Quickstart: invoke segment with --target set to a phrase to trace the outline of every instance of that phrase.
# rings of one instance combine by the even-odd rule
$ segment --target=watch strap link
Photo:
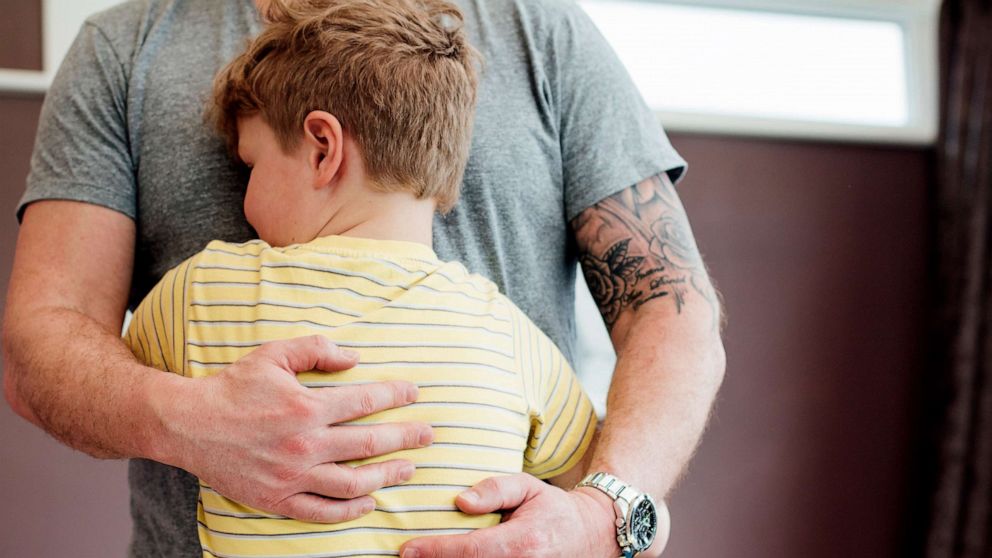
[[[637,491],[616,477],[605,472],[596,472],[586,476],[576,487],[588,486],[598,489],[614,500],[614,508],[617,515],[616,522],[617,541],[621,550],[620,558],[632,558],[636,555],[633,547],[627,539],[626,534],[627,513],[634,499],[640,495]]]
[[[613,476],[607,473],[597,472],[589,475],[580,482],[578,486],[591,486],[599,489],[615,500],[619,499],[629,504],[634,500],[639,493],[624,482]]]

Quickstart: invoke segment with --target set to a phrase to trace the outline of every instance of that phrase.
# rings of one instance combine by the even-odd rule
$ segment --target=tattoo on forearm
[[[714,323],[719,322],[720,306],[693,237],[686,215],[672,184],[664,174],[651,178],[605,199],[581,213],[572,222],[580,248],[580,261],[587,284],[607,324],[610,329],[626,309],[635,310],[652,300],[669,300],[680,315],[688,304],[695,304],[694,292],[709,306],[714,315]]]

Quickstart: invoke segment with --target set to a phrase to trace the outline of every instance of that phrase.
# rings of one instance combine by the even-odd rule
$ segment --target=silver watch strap
[[[592,486],[599,489],[615,500],[619,499],[625,501],[629,506],[640,493],[619,479],[607,473],[597,472],[589,475],[576,486]]]
[[[616,513],[616,520],[615,524],[618,544],[620,544],[621,554],[618,558],[628,558],[634,554],[624,534],[626,526],[626,514],[635,498],[639,496],[638,490],[634,489],[616,477],[607,473],[598,472],[590,474],[575,486],[578,487],[586,486],[598,489],[614,500],[614,509]]]

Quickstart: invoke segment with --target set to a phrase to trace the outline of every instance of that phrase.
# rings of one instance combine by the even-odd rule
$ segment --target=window
[[[781,4],[738,1],[682,3],[641,0],[584,0],[581,4],[622,59],[649,104],[658,111],[667,127],[674,130],[771,135],[911,143],[930,143],[936,134],[936,33],[938,0],[883,1],[795,0]]]

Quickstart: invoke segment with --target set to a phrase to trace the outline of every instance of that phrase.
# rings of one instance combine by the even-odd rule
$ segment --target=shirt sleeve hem
[[[135,221],[136,217],[133,205],[122,199],[114,199],[107,197],[99,198],[92,195],[93,185],[84,185],[89,191],[79,191],[82,185],[77,183],[60,183],[52,184],[45,188],[38,191],[28,191],[19,201],[16,211],[16,216],[18,223],[22,222],[24,212],[28,205],[40,201],[56,200],[81,202],[99,206],[116,211]]]
[[[663,172],[667,174],[674,184],[681,181],[685,175],[688,165],[682,157],[673,152],[662,157],[660,161],[646,165],[636,165],[627,173],[610,181],[610,186],[584,189],[576,196],[568,209],[566,216],[569,223],[581,213],[607,197],[631,187],[648,178],[659,174]]]

